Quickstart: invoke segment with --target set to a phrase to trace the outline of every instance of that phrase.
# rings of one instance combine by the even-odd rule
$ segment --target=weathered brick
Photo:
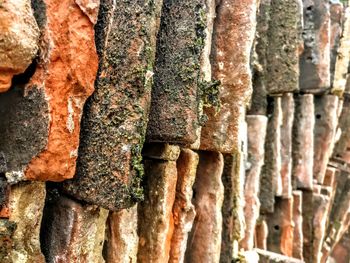
[[[138,227],[139,236],[138,259],[139,263],[157,262],[161,263],[168,262],[171,245],[171,239],[174,228],[174,222],[172,210],[175,198],[177,175],[176,161],[145,160],[145,196],[144,201],[139,204],[138,217],[139,226]]]
[[[137,263],[137,258],[138,244],[139,240],[137,232],[138,221],[137,210],[137,205],[128,209],[124,209],[117,212],[110,212],[107,220],[106,233],[106,239],[105,243],[104,256],[106,263],[124,262],[133,263]]]
[[[203,122],[206,115],[203,115],[203,107],[219,107],[219,102],[217,96],[213,96],[217,90],[217,83],[214,81],[212,81],[212,72],[211,68],[210,55],[212,47],[212,41],[213,25],[215,16],[216,16],[215,12],[216,0],[205,0],[205,8],[206,14],[204,34],[205,34],[202,53],[201,52],[200,63],[201,85],[200,89],[201,95],[201,101],[199,104],[199,115]],[[195,142],[191,144],[190,148],[198,150],[200,146],[201,128],[203,127],[199,125],[196,131],[197,138]]]
[[[300,76],[299,80],[300,90],[304,92],[314,93],[323,92],[330,88],[330,9],[328,0],[307,0],[303,2],[303,15],[304,25],[303,30],[304,50],[300,58]]]
[[[213,79],[220,81],[219,94],[221,105],[219,113],[214,107],[205,109],[204,113],[208,116],[208,120],[202,128],[200,150],[218,151],[224,153],[233,153],[239,150],[241,146],[239,135],[242,121],[244,121],[245,107],[250,98],[251,88],[250,54],[255,32],[257,0],[244,0],[240,1],[228,0],[217,2],[216,11],[216,17],[214,22],[213,41],[213,46],[211,55],[212,71]]]
[[[344,22],[342,35],[340,41],[339,47],[337,51],[337,56],[335,64],[334,75],[334,79],[332,85],[332,89],[331,91],[333,94],[342,96],[345,90],[346,86],[346,78],[348,71],[348,66],[350,59],[350,9],[346,8],[344,15]]]
[[[331,1],[330,4],[330,17],[331,21],[330,36],[330,46],[331,52],[330,63],[331,84],[333,83],[334,79],[335,66],[340,42],[340,38],[342,34],[343,28],[342,29],[343,24],[344,14],[344,7],[342,3],[335,1]]]
[[[159,33],[157,37],[157,49],[155,67],[154,83],[152,91],[152,101],[149,121],[147,131],[147,140],[151,142],[162,142],[177,143],[187,145],[196,141],[196,131],[200,126],[199,106],[200,90],[201,86],[200,81],[200,60],[204,42],[205,34],[205,21],[207,12],[206,9],[205,0],[181,1],[164,0]]]
[[[333,190],[334,186],[333,188],[335,180],[336,172],[337,174],[338,170],[336,168],[328,166],[326,170],[325,176],[323,181],[323,185],[332,187]]]
[[[0,93],[8,90],[11,86],[13,76],[24,72],[31,63],[38,51],[39,33],[39,29],[34,17],[31,7],[31,0],[20,0],[18,1],[2,1],[0,13]]]
[[[331,255],[329,255],[333,258],[334,262],[341,263],[346,263],[350,261],[350,229],[348,229],[348,230],[346,233],[333,249]]]
[[[334,237],[330,237],[326,239],[324,243],[323,242],[322,255],[321,262],[324,263],[329,261],[327,261],[330,257],[330,255],[334,250],[339,242],[340,242],[342,238],[346,233],[350,226],[350,213],[348,212],[346,216],[346,220],[341,223],[340,225],[341,231],[338,231],[336,235],[335,234],[336,238],[335,240]]]
[[[313,171],[314,179],[316,179],[319,184],[323,184],[323,182],[328,162],[332,154],[334,146],[335,140],[336,131],[338,122],[337,112],[338,108],[338,97],[333,95],[325,95],[321,96],[314,96],[315,112],[314,142],[314,164]]]
[[[224,168],[222,176],[222,181],[224,188],[224,199],[222,207],[222,219],[223,217],[222,236],[220,262],[228,262],[237,256],[238,250],[238,242],[244,238],[245,221],[244,214],[244,176],[245,178],[244,169],[244,157],[242,152],[232,155],[224,155]]]
[[[265,163],[262,170],[260,181],[260,192],[259,197],[261,205],[260,211],[263,213],[273,213],[275,195],[282,195],[282,183],[280,174],[281,170],[281,132],[282,116],[281,99],[282,98],[278,97],[270,99],[268,114],[269,119],[268,121],[266,134],[265,147]]]
[[[267,247],[268,227],[265,216],[261,216],[258,220],[256,226],[256,247],[260,249],[266,250],[267,248]]]
[[[302,191],[293,191],[293,221],[294,225],[293,242],[293,251],[292,256],[295,258],[302,260],[303,258],[303,234],[302,223],[303,219],[302,206]]]
[[[330,198],[331,192],[329,188],[327,194],[319,194],[315,193],[313,197],[314,214],[313,223],[313,262],[320,262],[322,254],[321,255],[321,250],[324,238],[325,238],[326,226],[327,214],[329,207]]]
[[[194,205],[192,203],[193,192],[192,188],[195,181],[197,167],[199,159],[198,154],[188,149],[182,149],[179,159],[177,161],[177,171],[178,175],[176,187],[176,194],[173,207],[174,231],[171,240],[171,245],[169,262],[176,263],[184,262],[184,258],[188,239],[188,235],[192,228],[193,222],[196,214]]]
[[[347,229],[350,224],[350,214],[349,210],[350,202],[350,177],[348,173],[346,173],[338,179],[337,192],[335,196],[334,201],[329,219],[329,223],[328,228],[326,234],[326,238],[323,245],[328,247],[332,250],[335,245],[341,238],[343,234]],[[326,257],[329,255],[329,251],[328,253],[324,253]]]
[[[314,123],[315,123],[313,95],[308,94],[304,95],[298,95],[295,98],[295,115],[293,127],[293,147],[292,151],[293,157],[293,163],[292,174],[294,182],[296,187],[300,189],[312,189],[313,183],[313,169],[314,147]]]
[[[96,52],[94,38],[94,25],[84,13],[74,0],[66,0],[60,1],[46,0],[44,1],[33,1],[35,15],[41,30],[40,55],[36,63],[32,64],[25,74],[15,79],[10,91],[0,95],[0,135],[0,151],[4,153],[7,164],[6,178],[10,181],[18,181],[23,179],[61,181],[74,176],[79,140],[80,122],[83,106],[86,99],[92,93],[98,65],[98,58]],[[94,8],[98,8],[98,1]]]
[[[252,78],[253,90],[250,107],[248,111],[248,115],[266,115],[267,106],[266,89],[267,63],[268,37],[268,32],[270,16],[270,10],[271,0],[261,0],[259,6],[257,17],[256,31],[255,36],[255,43],[253,51],[252,62],[251,62],[253,71],[252,74]]]
[[[281,99],[282,113],[281,138],[281,170],[280,175],[281,173],[282,187],[282,197],[287,198],[292,197],[292,132],[294,117],[294,110],[295,106],[294,103],[293,94],[288,93],[283,95]]]
[[[313,201],[313,192],[308,190],[304,190],[302,196],[302,202],[303,220],[302,224],[303,232],[303,258],[305,262],[313,262],[313,216],[314,214],[313,209],[314,208]]]
[[[11,186],[11,191],[8,205],[10,212],[8,219],[0,219],[0,262],[7,263],[31,263],[33,262],[44,263],[45,260],[40,248],[40,230],[46,192],[45,189],[45,184],[41,182],[23,182],[16,185]]]
[[[259,216],[260,208],[259,194],[260,186],[260,176],[262,167],[264,163],[264,149],[266,132],[267,122],[267,117],[259,115],[248,115],[246,119],[248,126],[248,168],[246,172],[246,176],[244,189],[245,203],[244,209],[245,223],[246,224],[244,238],[240,241],[240,246],[247,250],[251,250],[254,245],[254,237],[256,222]]]
[[[291,257],[293,253],[293,236],[294,232],[293,217],[293,198],[288,199],[276,198],[274,213],[270,214],[267,214],[268,233],[267,244],[267,249],[270,251],[281,254]]]
[[[157,159],[162,160],[175,161],[178,159],[181,150],[179,146],[167,144],[159,143],[148,143],[143,146],[142,153],[142,155],[147,158]]]
[[[142,198],[139,185],[143,172],[141,161],[141,150],[144,139],[150,101],[152,78],[152,67],[154,60],[155,39],[157,30],[157,20],[161,7],[162,1],[136,1],[126,2],[107,0],[101,2],[98,21],[96,25],[96,44],[100,62],[99,72],[95,85],[95,91],[87,103],[82,120],[82,129],[76,173],[74,179],[65,183],[65,191],[76,198],[91,203],[113,210],[129,207]]]
[[[224,190],[221,180],[224,164],[222,153],[204,152],[199,152],[199,161],[194,188],[194,196],[193,201],[196,211],[196,215],[192,229],[188,239],[185,257],[185,262],[219,262],[221,242],[222,222],[222,216],[221,211],[224,195]]]
[[[341,113],[338,122],[338,129],[340,129],[341,135],[340,133],[340,137],[336,143],[335,143],[333,156],[339,158],[343,157],[348,147],[350,139],[350,118],[348,118],[348,117],[350,113],[350,98],[349,96],[345,96],[343,101],[343,105]]]
[[[302,0],[296,0],[286,1],[284,0],[271,0],[270,20],[268,32],[267,65],[267,84],[266,86],[268,94],[279,94],[289,92],[296,92],[299,88],[299,48],[301,41],[302,13]]]
[[[94,206],[79,203],[64,196],[59,195],[55,189],[50,189],[48,195],[47,201],[45,205],[41,236],[42,236],[41,244],[45,258],[47,263],[62,262],[79,262],[77,261],[103,263],[102,255],[103,243],[105,239],[105,226],[108,215],[108,211]]]

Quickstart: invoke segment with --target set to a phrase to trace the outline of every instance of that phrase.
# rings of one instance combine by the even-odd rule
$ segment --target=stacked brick
[[[347,189],[348,169],[347,149],[348,141],[346,132],[348,107],[346,91],[349,60],[348,32],[349,28],[348,6],[336,1],[290,1],[283,4],[273,1],[262,1],[258,15],[257,32],[253,65],[255,71],[252,104],[248,114],[261,114],[268,118],[265,142],[265,156],[260,176],[260,217],[255,223],[255,246],[264,249],[308,262],[326,262],[336,247],[339,251],[343,248],[340,241],[349,228],[348,214],[350,202]],[[248,130],[248,139],[250,132],[257,139],[255,130]],[[338,262],[347,262],[345,258],[337,257]],[[291,13],[294,20],[290,20]]]
[[[350,219],[350,78],[350,9],[346,3],[324,0],[165,0],[143,1],[85,0],[18,0],[4,0],[0,7],[0,263],[60,262],[115,263],[121,262],[158,263],[292,262],[321,263],[333,260],[338,263],[349,263]]]

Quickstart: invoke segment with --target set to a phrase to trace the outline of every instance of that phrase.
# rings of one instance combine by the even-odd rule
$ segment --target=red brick
[[[329,159],[332,155],[335,141],[335,136],[338,123],[338,118],[337,114],[338,106],[338,97],[333,95],[325,95],[321,96],[314,96],[315,104],[315,116],[314,139],[314,165],[313,169],[314,179],[316,179],[319,184],[323,184],[324,177]]]
[[[48,262],[57,262],[61,263],[69,261],[74,262],[81,261],[103,263],[102,253],[103,245],[105,238],[105,226],[108,215],[108,211],[91,205],[83,204],[63,196],[57,196],[55,191],[52,191],[45,205],[44,215],[42,227],[43,231],[41,243],[45,257]]]
[[[213,45],[211,56],[212,70],[212,78],[221,82],[219,89],[219,97],[221,101],[220,111],[218,112],[213,108],[208,108],[203,112],[208,116],[208,120],[202,128],[200,149],[204,150],[217,151],[224,153],[233,153],[239,150],[241,143],[239,139],[240,128],[244,118],[246,104],[249,102],[251,91],[250,51],[252,46],[255,30],[257,4],[257,0],[244,0],[240,1],[228,0],[223,0],[216,6],[216,17],[214,22]],[[228,42],[232,44],[227,45]]]
[[[280,196],[282,193],[281,166],[281,133],[282,117],[281,98],[277,97],[271,99],[271,104],[269,105],[268,114],[269,119],[268,121],[266,134],[265,147],[265,164],[262,171],[260,182],[260,192],[259,197],[261,205],[261,212],[266,213],[272,213],[274,208],[274,204],[275,196],[278,195]]]
[[[223,202],[224,192],[223,186],[221,180],[221,176],[223,171],[224,161],[221,153],[209,152],[203,152],[199,152],[199,162],[197,170],[196,179],[194,186],[194,193],[195,195],[193,201],[196,211],[196,215],[192,229],[188,240],[185,258],[185,262],[219,262],[221,243],[222,221],[221,207]]]
[[[137,231],[138,221],[137,212],[137,204],[134,207],[116,212],[110,212],[107,221],[106,231],[105,252],[105,259],[106,263],[124,262],[135,263],[137,262],[138,241],[139,241]]]
[[[344,11],[344,7],[342,3],[338,2],[330,2],[330,17],[331,21],[330,34],[330,41],[331,57],[330,61],[331,63],[330,67],[331,79],[331,83],[333,83],[334,77],[335,65],[338,53],[339,46],[342,33],[343,30],[342,25],[343,27]]]
[[[199,158],[198,154],[188,149],[183,149],[177,162],[177,168],[178,176],[176,188],[176,194],[173,207],[174,229],[171,241],[170,257],[169,262],[175,263],[178,262],[183,262],[187,245],[188,235],[192,228],[193,222],[196,214],[194,205],[192,203],[193,192],[192,188],[195,180],[197,167]]]
[[[266,250],[267,248],[267,247],[268,227],[266,221],[265,216],[261,216],[258,221],[256,225],[256,247],[260,249]]]
[[[348,66],[350,58],[350,42],[349,44],[350,38],[350,10],[347,8],[344,15],[344,22],[342,35],[340,41],[339,47],[337,51],[337,55],[334,72],[334,79],[332,84],[332,88],[331,92],[336,95],[342,96],[346,88],[346,78],[344,78],[348,72]]]
[[[242,152],[232,155],[228,154],[224,155],[224,169],[222,175],[222,181],[224,188],[224,198],[221,211],[223,220],[222,231],[222,237],[220,261],[225,262],[232,260],[232,258],[236,258],[238,254],[238,242],[244,238],[245,223],[244,212],[244,176],[245,178],[244,169],[244,154]]]
[[[322,254],[321,255],[321,250],[324,239],[325,238],[327,214],[329,208],[330,196],[330,188],[329,191],[327,195],[323,194],[314,194],[313,201],[314,199],[314,207],[313,230],[313,262],[320,262]]]
[[[27,0],[20,1],[3,1],[0,12],[0,37],[1,41],[0,46],[0,93],[8,90],[11,86],[13,76],[24,72],[31,63],[38,51],[39,33],[38,26],[33,15],[33,11],[31,8],[31,1]]]
[[[303,220],[302,205],[302,191],[293,191],[293,221],[294,225],[293,244],[293,257],[302,260],[303,258],[303,233],[302,224]]]
[[[288,198],[292,197],[292,132],[294,117],[294,110],[295,106],[294,103],[293,94],[289,93],[287,94],[283,94],[281,101],[282,109],[282,113],[281,138],[281,170],[280,175],[281,173],[282,187],[282,198]]]
[[[267,121],[267,117],[259,115],[248,115],[246,118],[248,126],[248,160],[247,160],[249,168],[246,172],[245,189],[244,188],[245,202],[244,210],[245,218],[245,234],[243,240],[241,240],[240,245],[242,247],[246,250],[251,250],[254,245],[254,237],[256,222],[259,216],[260,208],[259,194],[261,169],[264,163],[264,150]]]
[[[139,235],[138,262],[142,262],[146,263],[151,262],[158,263],[168,262],[171,245],[171,239],[174,228],[174,222],[172,210],[175,198],[176,190],[177,172],[176,161],[145,160],[145,196],[144,201],[139,204],[139,211],[138,215],[139,221]]]
[[[314,123],[315,123],[313,95],[308,94],[306,95],[300,95],[295,98],[295,105],[296,105],[294,122],[293,127],[293,167],[292,174],[296,184],[296,187],[300,189],[312,189],[313,183],[313,169],[314,147]]]
[[[293,199],[288,199],[276,198],[274,213],[266,215],[267,219],[266,219],[268,226],[267,249],[270,251],[281,254],[291,257],[293,252],[293,236],[294,232],[293,215]]]

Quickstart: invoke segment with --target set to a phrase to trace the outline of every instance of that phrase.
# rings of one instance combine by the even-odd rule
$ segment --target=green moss
[[[220,98],[219,95],[219,88],[221,84],[222,83],[218,80],[214,80],[210,82],[205,81],[199,82],[199,86],[200,96],[204,107],[214,107],[217,112],[220,110],[221,104]]]

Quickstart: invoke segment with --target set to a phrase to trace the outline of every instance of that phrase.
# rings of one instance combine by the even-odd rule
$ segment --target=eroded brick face
[[[98,63],[94,40],[94,25],[87,16],[73,0],[59,1],[46,1],[32,4],[36,10],[34,13],[39,24],[41,34],[39,56],[24,75],[18,77],[13,80],[11,90],[0,95],[1,129],[0,150],[4,153],[7,166],[6,175],[9,181],[17,181],[25,179],[59,181],[74,177],[79,141],[80,120],[85,100],[93,92]],[[27,19],[29,26],[36,22],[24,17],[30,13],[24,15],[23,19]],[[96,13],[98,9],[98,1],[93,7]],[[21,35],[24,39],[28,40],[25,35]]]
[[[31,0],[20,0],[18,1],[3,1],[2,4],[0,14],[0,38],[1,42],[0,47],[0,92],[6,92],[11,86],[13,76],[24,72],[35,57],[38,50],[39,34],[39,29],[34,17],[31,7]]]
[[[230,263],[287,262],[323,263],[336,261],[348,263],[350,216],[350,73],[350,7],[348,1],[307,0],[72,0],[0,0],[0,263],[104,263]]]

